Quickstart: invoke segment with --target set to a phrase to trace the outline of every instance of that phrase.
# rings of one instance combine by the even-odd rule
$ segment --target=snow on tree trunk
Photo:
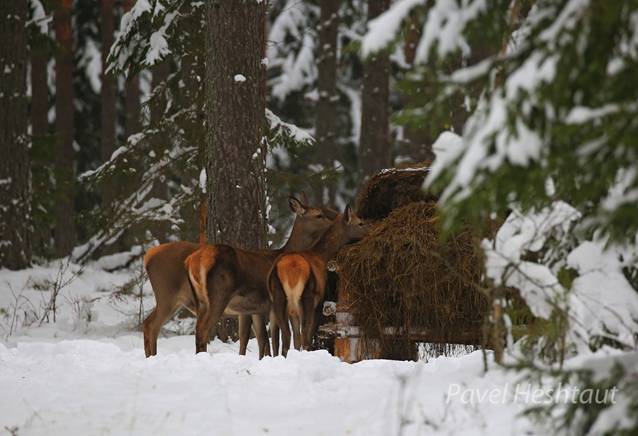
[[[0,83],[0,151],[2,155],[0,162],[0,267],[15,269],[26,267],[31,259],[30,232],[31,228],[30,215],[30,197],[29,144],[27,133],[28,112],[26,90],[27,58],[27,44],[25,26],[27,19],[27,3],[19,1],[0,2],[0,15],[3,21],[0,31],[2,43],[0,47],[0,63],[2,67]]]
[[[266,247],[265,165],[266,151],[264,118],[266,98],[265,72],[266,66],[262,61],[265,51],[265,34],[266,2],[248,2],[232,0],[221,0],[207,4],[207,36],[206,71],[207,117],[209,134],[206,152],[207,164],[208,219],[207,224],[208,242],[231,242],[247,248]]]
[[[105,74],[106,69],[108,65],[106,61],[108,54],[114,40],[114,10],[115,4],[114,0],[101,0],[101,26],[102,48],[102,74],[101,97],[101,156],[103,162],[107,162],[115,150],[116,140],[116,82],[113,76]],[[102,190],[102,203],[104,207],[109,207],[113,199],[115,187],[111,184],[105,183]]]
[[[362,108],[360,146],[360,160],[361,178],[370,176],[380,170],[391,166],[391,153],[389,141],[389,92],[390,62],[386,52],[376,52],[365,61],[362,91]],[[389,5],[389,0],[368,0],[368,20],[375,18],[386,10]]]
[[[321,163],[327,168],[332,168],[334,158],[338,155],[335,141],[336,137],[337,112],[335,109],[338,98],[336,83],[337,42],[339,18],[338,14],[340,1],[336,0],[323,0],[321,4],[320,20],[318,26],[318,53],[316,58],[318,74],[318,99],[316,107],[316,145],[317,155]],[[330,204],[334,203],[335,189],[334,183],[329,183],[324,186],[322,196],[324,201]]]
[[[57,256],[64,256],[70,254],[75,242],[74,205],[74,154],[73,143],[74,137],[73,74],[73,33],[71,21],[72,0],[61,0],[56,3],[54,15],[54,25],[56,38],[58,46],[56,52],[56,133],[57,134],[55,160],[56,190],[55,213],[55,250]]]

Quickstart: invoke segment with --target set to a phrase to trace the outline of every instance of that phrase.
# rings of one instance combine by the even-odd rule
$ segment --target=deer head
[[[307,249],[318,239],[324,234],[338,214],[334,211],[330,209],[309,206],[296,197],[291,196],[288,201],[291,211],[295,213],[295,219],[290,237],[286,246],[286,251],[295,251]]]

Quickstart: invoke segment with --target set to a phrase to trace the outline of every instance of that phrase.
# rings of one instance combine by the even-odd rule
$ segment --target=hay
[[[397,169],[385,170],[372,177],[361,190],[358,196],[356,204],[357,213],[362,218],[368,220],[381,220],[388,216],[392,210],[411,203],[421,201],[436,201],[436,197],[428,194],[422,189],[424,179],[429,169],[424,167],[420,168]]]
[[[477,289],[481,278],[481,255],[476,238],[467,230],[450,237],[445,243],[440,242],[437,221],[436,203],[432,201],[410,201],[414,186],[420,188],[425,173],[421,171],[393,172],[388,186],[383,187],[384,173],[371,180],[364,196],[362,216],[382,217],[388,209],[387,217],[373,225],[371,232],[362,242],[342,249],[338,256],[339,284],[350,297],[350,312],[359,328],[364,348],[379,350],[380,344],[382,357],[405,357],[400,354],[412,354],[415,342],[459,342],[457,338],[467,336],[480,338],[482,322],[488,308],[488,298]],[[405,201],[409,203],[392,211],[392,205]],[[387,334],[389,326],[392,330],[392,335]],[[473,343],[471,339],[464,343]],[[421,182],[414,182],[420,177]]]

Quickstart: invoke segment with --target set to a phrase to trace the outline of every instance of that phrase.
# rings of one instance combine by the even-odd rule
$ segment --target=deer
[[[294,346],[297,350],[308,349],[316,329],[316,309],[324,299],[327,276],[327,265],[344,245],[361,240],[368,232],[369,228],[352,210],[350,206],[346,206],[344,212],[338,216],[319,240],[308,250],[280,254],[274,262],[268,275],[267,283],[269,295],[278,326],[282,331],[282,354],[286,357],[290,344],[290,329],[288,321],[292,322]]]
[[[156,305],[143,323],[144,345],[146,357],[157,355],[157,339],[162,325],[180,309],[184,307],[197,316],[197,301],[189,280],[188,271],[185,267],[186,259],[206,244],[181,241],[162,244],[148,249],[143,260],[155,297]],[[284,247],[272,252],[278,254],[285,251],[298,250],[311,246],[314,241],[322,235],[337,215],[336,211],[326,208],[312,207],[307,205],[307,199],[303,193],[301,200],[291,195],[288,201],[290,208],[295,214],[295,219],[290,236]],[[258,340],[260,357],[268,353],[268,343],[265,320],[261,312],[254,317],[242,310],[239,318],[240,354],[245,355],[250,332],[251,319]],[[242,297],[237,297],[226,315],[235,315],[239,313],[231,308],[244,304]]]

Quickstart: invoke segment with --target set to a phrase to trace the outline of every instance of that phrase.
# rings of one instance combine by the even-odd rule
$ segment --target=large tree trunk
[[[26,81],[28,58],[25,26],[27,21],[27,1],[1,1],[0,6],[0,16],[2,20],[0,27],[0,64],[3,70],[0,82],[0,152],[3,156],[0,160],[0,267],[15,269],[23,268],[29,265],[31,258],[30,231],[31,225],[30,206],[31,202],[30,195],[29,140],[27,133],[28,119],[28,111],[26,89]]]
[[[133,76],[127,77],[125,85],[125,107],[126,113],[125,134],[127,139],[131,135],[140,132],[141,103],[140,102],[141,96],[139,78],[138,74]],[[124,5],[125,12],[128,12],[134,5],[136,0],[125,0]]]
[[[337,42],[339,18],[338,14],[340,1],[336,0],[322,0],[320,3],[321,7],[320,20],[318,28],[319,47],[317,57],[318,81],[318,100],[316,108],[316,142],[317,154],[325,168],[332,168],[334,160],[337,154],[336,140],[337,116],[335,106],[339,97],[337,92],[336,85]],[[335,192],[333,184],[329,181],[327,186],[322,187],[321,197],[327,204],[334,204]]]
[[[74,138],[73,65],[73,33],[71,23],[71,15],[73,0],[57,0],[54,15],[54,26],[57,43],[56,54],[56,133],[57,137],[55,163],[56,188],[55,217],[56,221],[55,230],[55,247],[56,255],[61,257],[70,254],[75,243],[74,206],[74,157],[73,142]]]
[[[114,14],[115,0],[101,0],[101,15],[102,61],[102,73],[101,77],[102,81],[101,94],[101,155],[103,163],[108,161],[115,149],[116,143],[116,97],[117,85],[114,77],[106,74],[108,54],[114,41]],[[114,187],[110,184],[106,183],[103,187],[102,196],[102,204],[104,208],[109,208],[114,197]]]
[[[391,153],[389,141],[389,94],[390,62],[386,52],[379,52],[365,60],[362,93],[362,111],[360,145],[359,149],[361,177],[366,179],[380,170],[391,166]],[[382,13],[389,7],[389,0],[368,0],[368,22]]]
[[[227,0],[208,1],[207,18],[206,91],[207,99],[207,117],[209,134],[207,152],[207,172],[208,212],[207,231],[209,243],[229,242],[248,248],[266,247],[265,167],[266,145],[263,141],[265,130],[265,65],[262,61],[265,51],[265,32],[266,2]]]

